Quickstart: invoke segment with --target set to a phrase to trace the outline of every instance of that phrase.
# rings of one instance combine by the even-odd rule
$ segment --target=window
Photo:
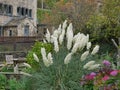
[[[0,27],[0,36],[3,36],[3,27]]]
[[[29,12],[29,17],[32,17],[32,9],[30,9]]]
[[[3,14],[3,13],[8,15],[12,15],[13,11],[13,9],[12,5],[9,5],[0,3],[0,13]]]
[[[25,10],[22,6],[21,13],[21,15],[24,16],[25,14]]]
[[[28,16],[28,9],[25,9],[25,15]]]
[[[21,8],[19,7],[17,7],[17,14],[20,15],[21,15]]]
[[[9,30],[9,36],[12,36],[12,30]]]
[[[8,14],[12,15],[13,11],[13,8],[10,4],[8,7]]]
[[[4,14],[7,14],[8,12],[8,5],[5,4],[4,7]]]
[[[25,26],[24,27],[24,36],[29,36],[29,26],[27,25]]]
[[[1,2],[0,5],[0,14],[3,13],[3,8]]]

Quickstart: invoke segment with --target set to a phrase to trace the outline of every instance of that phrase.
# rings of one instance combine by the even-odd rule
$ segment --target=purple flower
[[[104,59],[103,64],[106,66],[110,66],[111,64],[109,61],[105,60]]]
[[[92,72],[89,74],[92,76],[96,76],[96,73]]]
[[[96,75],[97,74],[93,72],[85,76],[85,79],[88,80],[93,80]]]
[[[117,70],[112,70],[114,71],[110,72],[110,75],[115,76],[119,73],[118,72]]]

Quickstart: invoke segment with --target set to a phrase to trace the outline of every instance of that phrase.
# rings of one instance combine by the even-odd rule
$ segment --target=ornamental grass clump
[[[48,29],[47,32],[45,36],[44,41],[46,44],[50,44],[53,46],[53,50],[49,51],[51,52],[46,52],[47,50],[46,48],[42,47],[39,51],[42,57],[43,58],[39,58],[39,63],[41,67],[39,71],[39,72],[34,73],[30,79],[29,79],[31,83],[29,86],[32,90],[82,90],[81,86],[79,85],[79,81],[80,75],[81,77],[86,70],[87,73],[88,68],[83,68],[85,64],[89,61],[91,61],[90,58],[87,57],[91,56],[95,56],[91,54],[91,52],[97,53],[99,48],[95,49],[94,48],[92,52],[92,44],[89,40],[89,36],[88,34],[86,35],[82,33],[79,32],[79,33],[75,35],[74,36],[72,23],[69,23],[69,26],[66,19],[64,23],[59,25],[58,29],[55,29],[52,35],[49,31]],[[99,67],[98,63],[95,61],[94,60],[94,65],[98,65],[91,69],[94,69],[95,67]],[[36,57],[35,54],[34,56]],[[98,44],[97,46],[99,46]]]
[[[87,89],[89,87],[90,87],[92,88],[88,90],[120,90],[120,78],[119,80],[120,76],[120,70],[114,69],[113,70],[112,65],[109,61],[105,60],[102,62],[102,63],[100,68],[96,69],[96,72],[94,69],[94,72],[92,72],[89,74],[83,76],[80,83],[82,84],[80,85]],[[86,65],[87,68],[87,66],[88,65],[88,67],[91,63],[92,64],[95,62],[92,62]]]

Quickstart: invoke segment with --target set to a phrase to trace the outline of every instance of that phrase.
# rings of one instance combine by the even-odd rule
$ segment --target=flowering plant
[[[90,72],[92,73],[85,75],[86,76],[82,77],[81,81],[81,85],[84,87],[87,87],[91,85],[93,86],[92,89],[93,90],[100,90],[98,89],[103,90],[119,90],[120,88],[120,78],[119,80],[120,74],[120,70],[118,70],[112,69],[112,66],[110,62],[106,60],[105,59],[102,63],[102,64],[98,71],[94,72]]]
[[[86,35],[80,32],[74,35],[72,23],[67,23],[67,20],[65,20],[62,25],[60,24],[57,30],[56,28],[52,34],[51,34],[48,29],[47,32],[43,41],[45,44],[49,44],[52,45],[53,50],[47,52],[47,50],[45,47],[37,48],[38,52],[39,52],[38,54],[34,52],[33,55],[34,59],[32,59],[42,67],[38,68],[37,72],[35,72],[31,75],[35,78],[31,78],[29,79],[30,81],[28,82],[31,82],[29,86],[30,89],[29,90],[64,90],[81,90],[81,88],[79,85],[79,79],[78,81],[79,76],[83,75],[83,65],[85,65],[84,68],[88,68],[88,66],[92,69],[99,67],[99,64],[95,64],[97,63],[94,61],[90,61],[91,59],[87,57],[91,56],[91,58],[95,56],[95,55],[99,50],[99,45],[95,45],[95,47],[92,47],[92,43],[89,40],[89,36],[88,34]],[[95,62],[91,64],[95,66],[94,67],[90,67],[91,63],[91,62]],[[90,62],[86,64],[86,63],[89,59]],[[34,88],[34,89],[31,88],[35,87]],[[40,56],[42,57],[39,57]]]

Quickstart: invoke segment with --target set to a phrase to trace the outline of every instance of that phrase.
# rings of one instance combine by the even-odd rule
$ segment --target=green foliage
[[[25,83],[21,82],[23,81],[17,80],[17,79],[13,77],[13,78],[7,80],[7,82],[6,86],[11,90],[25,90]]]
[[[12,90],[26,90],[25,87],[25,81],[24,83],[21,79],[21,81],[16,79],[16,78],[13,77],[9,79],[7,79],[5,75],[1,75],[0,73],[0,90],[9,90],[7,89]],[[30,89],[29,88],[29,90],[30,90]]]
[[[37,9],[37,15],[38,21],[40,24],[43,19],[44,21],[45,15],[46,14],[50,15],[52,13],[50,12],[52,11],[48,10]]]
[[[5,90],[5,86],[7,82],[7,78],[3,75],[0,74],[0,90]]]
[[[59,1],[61,0],[43,0],[44,8],[51,9],[53,6],[54,8],[54,4]],[[37,0],[38,6],[38,8],[41,8],[41,2],[42,4],[41,0]],[[66,1],[67,0],[65,0],[65,1]]]
[[[120,8],[119,3],[120,5],[120,0],[110,0],[112,1],[108,0],[103,0],[103,3],[105,4],[102,5],[101,12],[97,13],[92,16],[91,17],[87,23],[86,24],[86,28],[84,30],[85,32],[89,32],[91,36],[92,40],[103,40],[103,38],[106,40],[108,40],[112,38],[116,38],[120,37],[120,16],[119,18],[120,12]]]
[[[3,72],[13,72],[13,66],[5,65],[7,66],[5,66],[0,70]]]
[[[52,65],[49,67],[47,67],[43,64],[41,64],[41,68],[38,69],[40,69],[39,72],[34,72],[32,76],[33,77],[29,77],[25,78],[24,77],[25,87],[26,85],[25,90],[31,90],[29,89],[36,90],[82,90],[82,87],[80,85],[80,77],[82,77],[82,75],[89,72],[89,71],[83,69],[83,65],[89,61],[92,60],[97,60],[97,62],[100,62],[100,59],[97,58],[99,58],[98,55],[94,56],[90,56],[83,62],[80,61],[80,55],[81,53],[79,52],[73,55],[71,60],[69,64],[67,65],[64,64],[64,59],[69,52],[63,45],[62,47],[61,45],[60,50],[58,53],[54,52],[53,51],[52,57],[53,55],[53,65]]]
[[[33,53],[35,53],[38,57],[40,59],[41,60],[41,52],[40,51],[42,47],[46,48],[47,53],[48,52],[52,51],[52,45],[50,44],[46,44],[42,42],[36,41],[36,42],[32,48],[31,52],[30,50],[27,56],[27,61],[32,67],[32,68],[36,70],[40,68],[40,65],[39,63],[34,60]],[[41,62],[40,60],[40,62],[41,64]]]
[[[100,40],[102,38],[106,38],[105,34],[105,30],[103,29],[106,24],[107,24],[106,17],[105,17],[102,15],[93,15],[95,16],[91,16],[91,17],[87,23],[86,25],[87,31],[85,32],[89,32],[93,42],[95,40]],[[103,28],[102,29],[102,27],[103,27]]]

